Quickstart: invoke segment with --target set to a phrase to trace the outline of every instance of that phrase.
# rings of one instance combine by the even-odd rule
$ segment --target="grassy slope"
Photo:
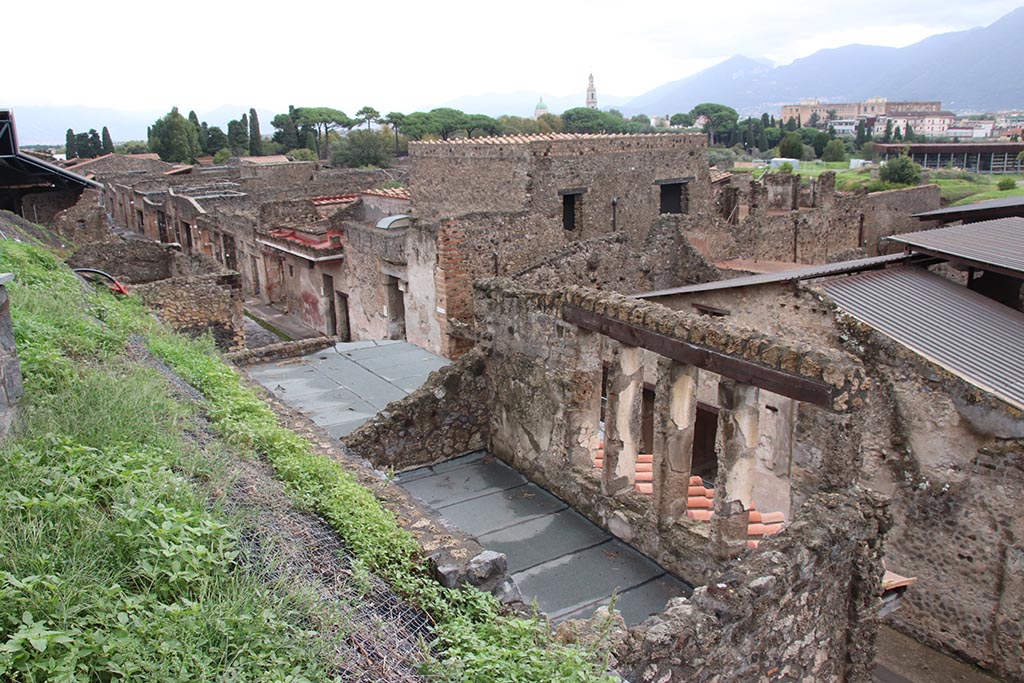
[[[0,528],[0,678],[7,680],[180,680],[293,681],[324,680],[327,669],[309,603],[279,586],[273,589],[235,567],[237,533],[225,516],[207,510],[207,501],[189,481],[205,477],[210,464],[198,458],[182,434],[189,408],[173,399],[163,376],[128,359],[124,353],[127,333],[151,324],[139,309],[100,293],[85,293],[77,279],[48,253],[23,244],[1,242],[0,269],[16,273],[16,281],[8,286],[26,388],[16,433],[0,452],[0,504],[4,521]]]
[[[26,389],[17,439],[9,440],[0,456],[0,499],[7,522],[0,531],[0,678],[19,680],[113,680],[130,677],[148,680],[318,680],[326,668],[316,616],[298,594],[259,584],[234,564],[237,532],[229,520],[207,511],[204,498],[189,482],[206,478],[209,465],[192,452],[182,434],[187,408],[174,400],[161,376],[132,362],[124,352],[129,332],[144,333],[152,350],[207,396],[207,417],[235,451],[266,457],[296,499],[320,512],[366,565],[435,618],[441,657],[431,668],[437,679],[457,681],[602,681],[602,659],[586,648],[554,646],[542,621],[504,615],[493,597],[472,590],[448,591],[434,582],[414,541],[372,495],[332,460],[315,455],[306,441],[281,426],[273,413],[213,351],[212,342],[183,340],[160,327],[131,302],[121,302],[104,293],[87,293],[51,254],[27,245],[0,241],[0,270],[15,272],[16,280],[9,288]]]

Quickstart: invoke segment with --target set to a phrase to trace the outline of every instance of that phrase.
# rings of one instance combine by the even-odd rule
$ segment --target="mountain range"
[[[780,106],[811,98],[834,102],[854,102],[877,96],[906,101],[941,100],[945,109],[960,113],[985,112],[1024,107],[1024,76],[1021,71],[1024,58],[1024,7],[1018,8],[987,27],[935,35],[903,48],[854,45],[821,50],[787,65],[773,68],[740,54],[691,76],[662,85],[629,101],[620,108],[626,114],[640,113],[655,114],[685,112],[701,102],[725,103],[746,115],[778,112]]]

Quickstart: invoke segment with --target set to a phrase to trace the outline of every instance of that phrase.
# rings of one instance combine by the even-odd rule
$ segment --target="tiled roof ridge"
[[[358,193],[345,193],[347,194],[331,195],[327,195],[311,197],[308,199],[315,205],[321,205],[337,203],[352,202],[358,199]]]
[[[400,199],[412,199],[408,188],[400,187],[402,188],[373,188],[361,191],[363,195],[379,196]]]
[[[551,133],[549,134],[529,134],[490,136],[471,138],[460,138],[445,140],[429,140],[411,141],[409,145],[464,145],[479,144],[484,145],[507,144],[526,144],[534,142],[555,141],[585,140],[635,138],[639,137],[648,138],[662,137],[673,134],[653,133]]]

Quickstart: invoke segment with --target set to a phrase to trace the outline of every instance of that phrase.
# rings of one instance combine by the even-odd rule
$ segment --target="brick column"
[[[719,411],[716,449],[718,472],[715,484],[714,515],[711,521],[710,537],[712,550],[720,558],[734,557],[746,549],[748,515],[753,495],[759,415],[758,405],[759,393],[756,387],[739,383],[723,377],[718,386]]]
[[[641,348],[624,346],[616,349],[608,376],[605,435],[604,481],[607,495],[615,495],[629,490],[634,486],[636,464],[641,438],[643,372]]]
[[[678,363],[666,358],[659,358],[655,403],[654,464],[652,469],[655,473],[653,493],[657,506],[659,524],[667,528],[686,515],[687,500],[696,415],[698,371],[696,367]]]
[[[464,253],[465,232],[459,221],[444,221],[439,231],[437,239],[437,269],[435,273],[435,283],[437,314],[442,334],[441,345],[442,354],[453,360],[472,347],[472,342],[461,333],[457,334],[452,333],[457,329],[463,329],[472,321],[472,278]]]

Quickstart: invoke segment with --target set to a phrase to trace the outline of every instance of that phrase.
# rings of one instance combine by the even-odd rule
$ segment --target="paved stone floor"
[[[368,420],[392,401],[403,398],[420,386],[432,372],[448,364],[447,360],[403,341],[385,340],[342,343],[299,358],[248,367],[249,374],[286,403],[303,412],[335,437],[346,435]]]
[[[421,501],[437,510],[451,523],[478,538],[483,547],[507,554],[510,571],[527,602],[533,601],[555,621],[589,616],[597,606],[607,604],[615,594],[615,605],[629,625],[637,624],[651,614],[662,610],[671,597],[690,594],[691,587],[666,573],[660,566],[576,513],[563,501],[525,479],[523,475],[489,454],[480,452],[439,464],[402,473],[395,480]]]

